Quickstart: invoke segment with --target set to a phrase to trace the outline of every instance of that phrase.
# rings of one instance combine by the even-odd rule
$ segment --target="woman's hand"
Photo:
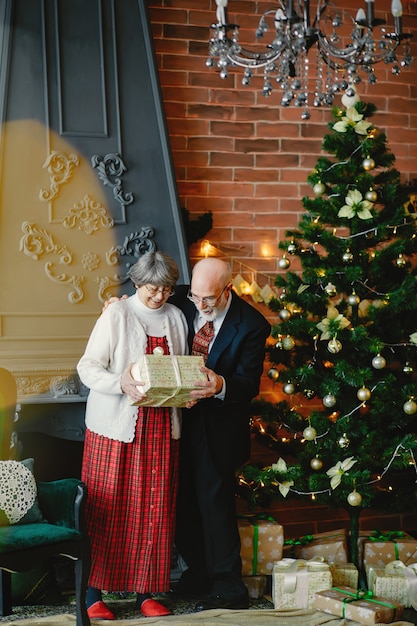
[[[120,386],[123,393],[128,395],[133,402],[138,402],[146,398],[146,394],[145,394],[138,389],[138,386],[142,385],[143,387],[144,383],[136,380],[131,376],[131,368],[134,364],[132,362],[125,370],[122,375],[120,381]]]

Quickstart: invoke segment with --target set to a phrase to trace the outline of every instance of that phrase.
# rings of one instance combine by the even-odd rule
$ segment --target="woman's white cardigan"
[[[98,319],[88,341],[85,352],[77,366],[78,373],[82,382],[90,389],[86,409],[86,427],[97,434],[123,442],[131,442],[134,438],[138,407],[131,405],[128,396],[122,393],[120,383],[122,373],[130,363],[134,363],[146,352],[147,338],[146,328],[140,318],[140,304],[139,297],[135,294],[127,299],[121,300],[107,307]],[[167,338],[170,354],[177,355],[188,354],[187,336],[188,330],[184,314],[175,306],[165,303],[161,312],[161,322],[163,333]],[[171,410],[172,424],[172,435],[176,440],[180,435],[180,412],[175,408]]]

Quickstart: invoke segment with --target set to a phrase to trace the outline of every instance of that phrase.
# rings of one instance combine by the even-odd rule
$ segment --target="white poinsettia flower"
[[[333,491],[340,483],[343,475],[348,472],[351,467],[358,461],[352,457],[348,457],[342,462],[338,461],[335,466],[331,467],[326,473],[330,478],[330,486]]]
[[[285,497],[286,497],[290,489],[290,487],[294,485],[294,481],[285,481],[281,483],[279,483],[279,490],[282,496]]]
[[[372,219],[372,214],[369,210],[373,207],[373,203],[367,200],[364,200],[360,191],[356,189],[354,190],[349,190],[345,200],[346,204],[342,206],[338,213],[338,217],[345,217],[350,219],[356,216],[363,220]]]
[[[346,112],[346,115],[342,117],[340,121],[336,122],[333,126],[333,129],[337,132],[343,133],[347,131],[348,127],[352,126],[357,134],[366,135],[369,128],[372,124],[363,120],[363,115],[358,112],[355,107],[349,107]]]
[[[414,332],[409,336],[410,342],[416,345],[417,345],[417,332]]]
[[[272,464],[272,470],[279,473],[283,473],[287,472],[287,466],[285,460],[281,458],[279,458],[277,462]]]
[[[339,312],[337,308],[332,306],[327,308],[327,316],[320,322],[316,326],[321,332],[320,339],[324,340],[333,338],[335,335],[334,331],[343,329],[350,325],[350,321],[346,318]],[[330,331],[330,323],[332,328],[332,331]]]

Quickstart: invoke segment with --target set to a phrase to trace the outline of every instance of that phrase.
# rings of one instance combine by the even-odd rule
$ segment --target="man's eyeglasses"
[[[171,287],[167,286],[162,287],[158,287],[151,285],[144,285],[146,289],[151,296],[154,296],[160,293],[164,296],[170,296],[174,295],[175,292]]]
[[[210,307],[214,307],[230,284],[228,283],[222,290],[218,296],[210,296],[201,298],[194,295],[190,289],[187,295],[188,299],[192,301],[194,304],[198,305],[202,304],[206,305]]]

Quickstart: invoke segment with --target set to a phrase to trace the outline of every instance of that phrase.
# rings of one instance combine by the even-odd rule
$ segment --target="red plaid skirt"
[[[86,515],[87,528],[91,543],[92,561],[89,585],[102,590],[152,593],[170,590],[170,575],[175,525],[175,509],[178,481],[178,463],[179,441],[171,439],[171,425],[170,410],[166,408],[139,407],[135,440],[131,443],[118,442],[86,430],[82,477],[88,488]],[[155,345],[162,345],[168,354],[166,339],[149,337],[147,353],[151,353]]]

